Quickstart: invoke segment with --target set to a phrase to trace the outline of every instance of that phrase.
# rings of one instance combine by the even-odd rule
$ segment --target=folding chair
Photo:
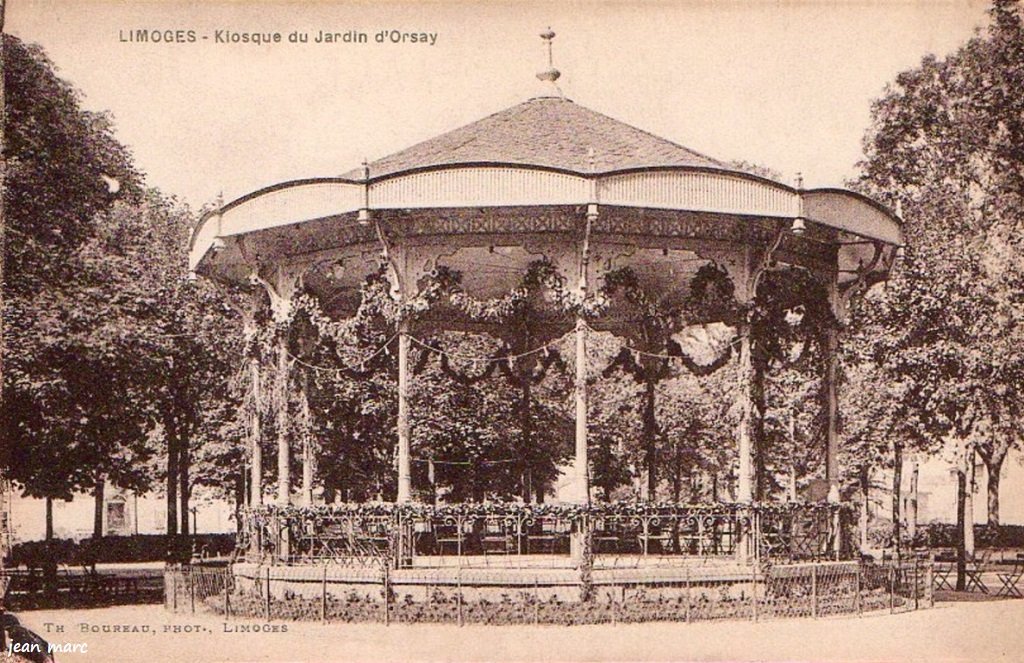
[[[955,564],[947,563],[936,563],[934,575],[934,588],[937,590],[945,590],[954,591],[955,588],[950,579],[955,569]]]
[[[1024,597],[1017,585],[1024,574],[1024,564],[1020,561],[1016,561],[1008,572],[998,573],[997,576],[1003,586],[997,592],[997,596],[1024,598]]]
[[[983,580],[982,575],[991,553],[989,550],[983,550],[981,557],[974,557],[967,560],[966,567],[966,583],[965,590],[969,591],[975,590],[988,595],[989,591]]]

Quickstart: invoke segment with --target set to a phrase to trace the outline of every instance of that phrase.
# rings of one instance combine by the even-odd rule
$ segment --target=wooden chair
[[[620,548],[622,543],[622,533],[619,527],[612,523],[601,519],[595,523],[595,527],[591,536],[591,542],[594,553],[620,552]]]
[[[672,536],[671,532],[668,528],[650,527],[645,531],[641,531],[638,535],[638,539],[644,556],[650,553],[651,542],[657,544],[659,554],[665,554],[669,548]]]
[[[550,554],[555,553],[560,543],[567,539],[567,533],[561,530],[557,521],[549,519],[541,519],[539,523],[530,528],[526,536],[526,552],[546,552]]]
[[[480,540],[484,555],[493,553],[502,554],[508,554],[514,551],[515,547],[514,533],[510,531],[511,529],[501,520],[485,520]]]
[[[463,551],[464,536],[458,525],[451,525],[443,524],[433,526],[434,546],[436,554],[444,555],[446,546],[451,548],[456,555],[461,555]]]

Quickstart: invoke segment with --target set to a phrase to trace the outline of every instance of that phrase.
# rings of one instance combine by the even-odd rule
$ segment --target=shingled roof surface
[[[486,162],[542,166],[578,172],[590,172],[588,152],[593,148],[595,172],[605,172],[641,167],[678,166],[728,168],[725,164],[559,97],[537,97],[370,163],[370,176],[374,178],[424,167]],[[357,179],[363,176],[360,168],[345,175]]]

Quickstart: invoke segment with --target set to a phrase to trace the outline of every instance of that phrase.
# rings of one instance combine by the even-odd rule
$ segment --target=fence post
[[[753,621],[758,622],[758,618],[757,580],[757,564],[755,563],[752,567],[752,587],[751,591],[752,611],[752,615]]]
[[[265,619],[269,622],[271,611],[271,598],[270,575],[270,568],[269,566],[265,568],[265,600],[264,607]]]
[[[177,613],[177,600],[178,596],[177,587],[177,569],[172,569],[171,575],[172,595],[172,612]]]
[[[327,566],[326,563],[323,567],[321,590],[321,622],[326,624],[327,620]]]
[[[816,619],[818,615],[817,566],[818,565],[812,562],[811,569],[811,582],[812,604],[811,602],[812,618]]]
[[[915,553],[913,564],[913,574],[914,580],[913,584],[914,588],[914,607],[915,611],[919,609],[919,586],[920,582],[918,558]]]
[[[539,613],[540,609],[539,607],[540,603],[539,592],[539,578],[535,576],[534,591],[534,625],[539,624]]]
[[[859,617],[863,613],[862,598],[862,565],[858,562],[856,569],[855,605],[856,611]]]
[[[384,621],[386,627],[390,624],[390,597],[391,593],[390,582],[389,564],[385,563],[383,569],[383,580],[384,602]]]
[[[223,587],[224,593],[224,609],[225,619],[229,619],[230,617],[229,588],[228,577],[230,573],[230,567],[225,570]]]
[[[190,566],[188,576],[189,580],[188,584],[189,588],[190,600],[191,612],[195,614],[195,577]]]
[[[929,554],[928,563],[926,570],[926,594],[928,603],[930,608],[934,607],[934,558],[934,554]]]
[[[895,595],[896,573],[896,568],[890,563],[889,572],[889,594],[890,614],[895,613]]]
[[[692,590],[690,574],[690,568],[688,565],[685,567],[686,597],[685,623],[689,623],[691,621],[692,599]]]
[[[457,576],[457,591],[456,595],[457,613],[457,622],[460,627],[464,625],[463,606],[462,586],[461,575],[461,568],[460,566]]]
[[[613,625],[617,624],[619,620],[619,604],[616,597],[616,592],[613,585],[609,594],[609,598],[611,605],[611,620]]]

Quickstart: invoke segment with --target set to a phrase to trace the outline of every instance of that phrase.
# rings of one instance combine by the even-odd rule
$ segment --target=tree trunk
[[[43,586],[45,594],[49,597],[55,598],[58,590],[57,583],[57,553],[53,545],[54,533],[53,510],[53,497],[47,497],[45,501],[45,517],[46,521],[45,526],[46,554],[43,563]]]
[[[910,516],[910,539],[912,540],[918,536],[918,523],[919,507],[921,503],[921,492],[919,488],[921,484],[921,466],[918,461],[914,461],[913,466],[913,479],[911,483]]]
[[[870,520],[869,506],[870,500],[870,467],[866,464],[861,466],[860,471],[860,484],[862,499],[861,503],[860,524],[860,547],[862,552],[866,550],[869,546],[868,537],[868,527]]]
[[[235,479],[234,502],[234,510],[236,526],[236,531],[240,531],[242,519],[242,512],[245,506],[246,496],[246,469],[243,465]]]
[[[94,508],[93,539],[100,539],[103,535],[103,513],[105,494],[105,480],[101,477],[97,477],[94,489]]]
[[[673,442],[673,454],[672,495],[673,504],[678,504],[680,500],[682,480],[682,473],[679,444],[677,438]],[[672,519],[672,551],[677,554],[680,552],[679,529],[679,519]]]
[[[189,524],[190,480],[190,453],[188,439],[183,439],[179,449],[179,465],[178,469],[179,481],[179,493],[180,507],[179,511],[180,521],[180,525],[179,532],[184,536],[189,536],[191,528]]]
[[[982,459],[986,466],[987,478],[987,525],[996,535],[1000,527],[1000,479],[1001,471],[1007,452],[1007,445],[1000,444],[989,454],[981,453]]]
[[[518,375],[521,389],[520,396],[520,421],[521,435],[520,458],[518,464],[520,468],[521,494],[524,503],[529,503],[531,499],[531,483],[530,478],[534,456],[531,403],[532,399],[532,388],[530,372]]]
[[[908,536],[913,543],[917,535],[919,493],[918,487],[919,483],[919,464],[916,459],[912,465],[911,488],[911,492],[909,504],[909,513],[907,514],[908,530]]]
[[[973,558],[975,551],[974,520],[974,494],[976,487],[975,464],[975,455],[973,446],[967,450],[966,459],[966,484],[964,514],[965,521],[964,530],[964,541],[965,552],[967,556]]]
[[[998,532],[1000,525],[999,505],[1000,475],[1001,467],[988,467],[987,486],[987,526],[995,532]]]
[[[45,541],[52,541],[54,537],[53,506],[53,500],[50,496],[45,499]]]
[[[753,372],[750,386],[752,407],[752,421],[751,431],[754,466],[754,501],[759,502],[765,500],[767,489],[767,462],[765,444],[765,419],[766,405],[765,382],[767,370],[767,358],[753,343],[751,352]]]
[[[681,456],[678,440],[673,441],[673,464],[672,487],[672,492],[673,502],[677,504],[680,502],[682,479]]]
[[[173,541],[173,537],[178,533],[178,460],[178,445],[174,431],[166,428],[167,438],[168,454],[166,480],[166,499],[167,503],[166,528],[169,541]]]
[[[789,461],[789,482],[787,494],[787,501],[796,502],[798,498],[797,493],[797,474],[796,451],[795,426],[795,419],[792,405],[788,412]]]
[[[646,501],[652,501],[656,500],[657,476],[656,466],[657,462],[657,425],[655,407],[655,394],[656,382],[652,379],[647,379],[644,383],[643,438],[645,446],[645,458],[644,462],[647,474]]]
[[[967,478],[963,467],[958,467],[957,472],[957,556],[956,583],[955,587],[957,591],[964,591],[966,580],[966,563],[965,528],[966,520],[965,515],[967,484]]]
[[[903,447],[901,443],[896,440],[893,447],[893,469],[892,502],[893,543],[897,556],[901,549],[901,491],[903,456]]]

